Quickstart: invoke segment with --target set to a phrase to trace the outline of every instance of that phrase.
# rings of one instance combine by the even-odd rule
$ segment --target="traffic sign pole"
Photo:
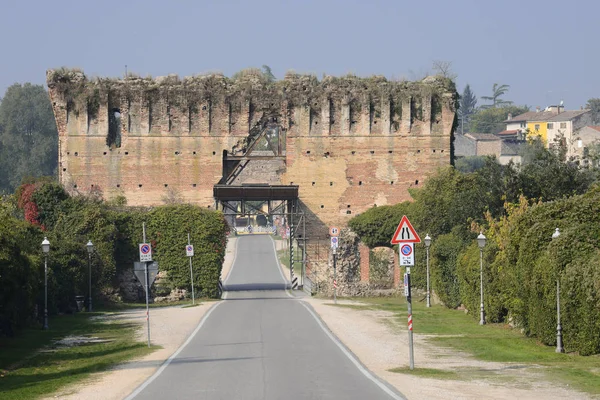
[[[404,214],[391,240],[391,244],[399,244],[399,263],[406,266],[407,284],[407,288],[406,292],[407,296],[408,314],[409,353],[410,365],[410,370],[414,369],[413,327],[412,318],[412,307],[411,286],[410,267],[414,265],[414,253],[413,244],[422,242],[416,231],[408,219]]]
[[[192,256],[189,256],[190,272],[191,280],[192,300],[192,304],[195,305],[194,283],[193,272],[192,260]],[[188,233],[188,245],[191,245],[190,240],[190,233]]]
[[[337,280],[336,261],[336,256],[337,250],[335,247],[333,250],[333,261],[334,281],[334,304],[337,304]]]
[[[147,335],[148,347],[150,347],[150,327],[149,304],[149,294],[148,271],[148,263],[144,262],[145,281],[146,303]],[[143,243],[146,243],[146,238],[145,223],[143,223]]]
[[[409,346],[409,366],[410,370],[414,370],[414,357],[413,334],[412,311],[411,283],[410,267],[407,267],[408,285],[408,294],[407,298],[408,310],[408,324]]]

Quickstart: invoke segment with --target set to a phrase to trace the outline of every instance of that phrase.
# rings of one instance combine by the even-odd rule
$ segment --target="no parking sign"
[[[140,243],[139,246],[140,262],[151,262],[152,260],[152,253],[150,244],[144,243]]]
[[[194,256],[194,250],[193,245],[189,244],[187,245],[186,246],[186,254],[189,258],[190,257]]]
[[[413,266],[414,264],[414,256],[413,243],[402,243],[400,246],[399,252],[400,258],[400,264],[404,266]]]

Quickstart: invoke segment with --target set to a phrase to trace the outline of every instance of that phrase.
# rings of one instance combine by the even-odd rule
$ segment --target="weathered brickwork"
[[[180,79],[173,76],[154,79],[140,78],[88,80],[83,73],[63,70],[47,72],[47,80],[59,134],[59,175],[61,183],[70,191],[101,191],[107,199],[123,194],[130,205],[160,205],[168,192],[177,192],[184,201],[207,207],[214,207],[212,187],[223,178],[223,153],[242,155],[251,137],[265,121],[277,123],[285,136],[285,160],[253,162],[233,183],[274,183],[300,185],[300,199],[307,214],[307,232],[324,237],[329,225],[345,226],[349,219],[375,205],[392,204],[409,199],[408,188],[421,186],[428,174],[439,167],[450,164],[452,131],[457,96],[453,84],[442,78],[428,78],[420,82],[391,82],[383,78],[327,77],[319,82],[314,76],[289,74],[283,80],[271,83],[258,73],[251,71],[232,79],[217,74]]]

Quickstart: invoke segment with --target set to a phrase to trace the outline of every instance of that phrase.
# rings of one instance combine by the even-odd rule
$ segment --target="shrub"
[[[430,250],[431,260],[430,264],[431,272],[432,287],[442,302],[449,308],[457,308],[461,303],[458,277],[456,269],[457,260],[463,247],[463,243],[460,237],[453,233],[449,233],[438,237],[432,244]]]

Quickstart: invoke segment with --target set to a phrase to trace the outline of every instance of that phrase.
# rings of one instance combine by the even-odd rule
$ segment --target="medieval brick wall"
[[[327,77],[320,81],[312,76],[289,74],[282,80],[270,84],[258,72],[249,71],[232,80],[219,74],[180,79],[172,76],[162,78],[88,79],[81,72],[66,70],[48,70],[47,82],[59,133],[59,179],[68,191],[101,191],[107,200],[119,195],[125,196],[129,205],[160,205],[169,193],[175,192],[185,201],[207,207],[215,207],[211,188],[223,178],[223,153],[242,155],[250,139],[266,121],[276,122],[285,134],[285,161],[253,161],[233,184],[262,182],[299,185],[300,200],[307,215],[307,237],[326,236],[328,225],[345,226],[349,219],[375,205],[393,204],[410,199],[408,188],[421,186],[428,175],[439,167],[450,164],[451,140],[457,95],[453,84],[446,79],[430,77],[420,82],[391,82],[383,78]]]

